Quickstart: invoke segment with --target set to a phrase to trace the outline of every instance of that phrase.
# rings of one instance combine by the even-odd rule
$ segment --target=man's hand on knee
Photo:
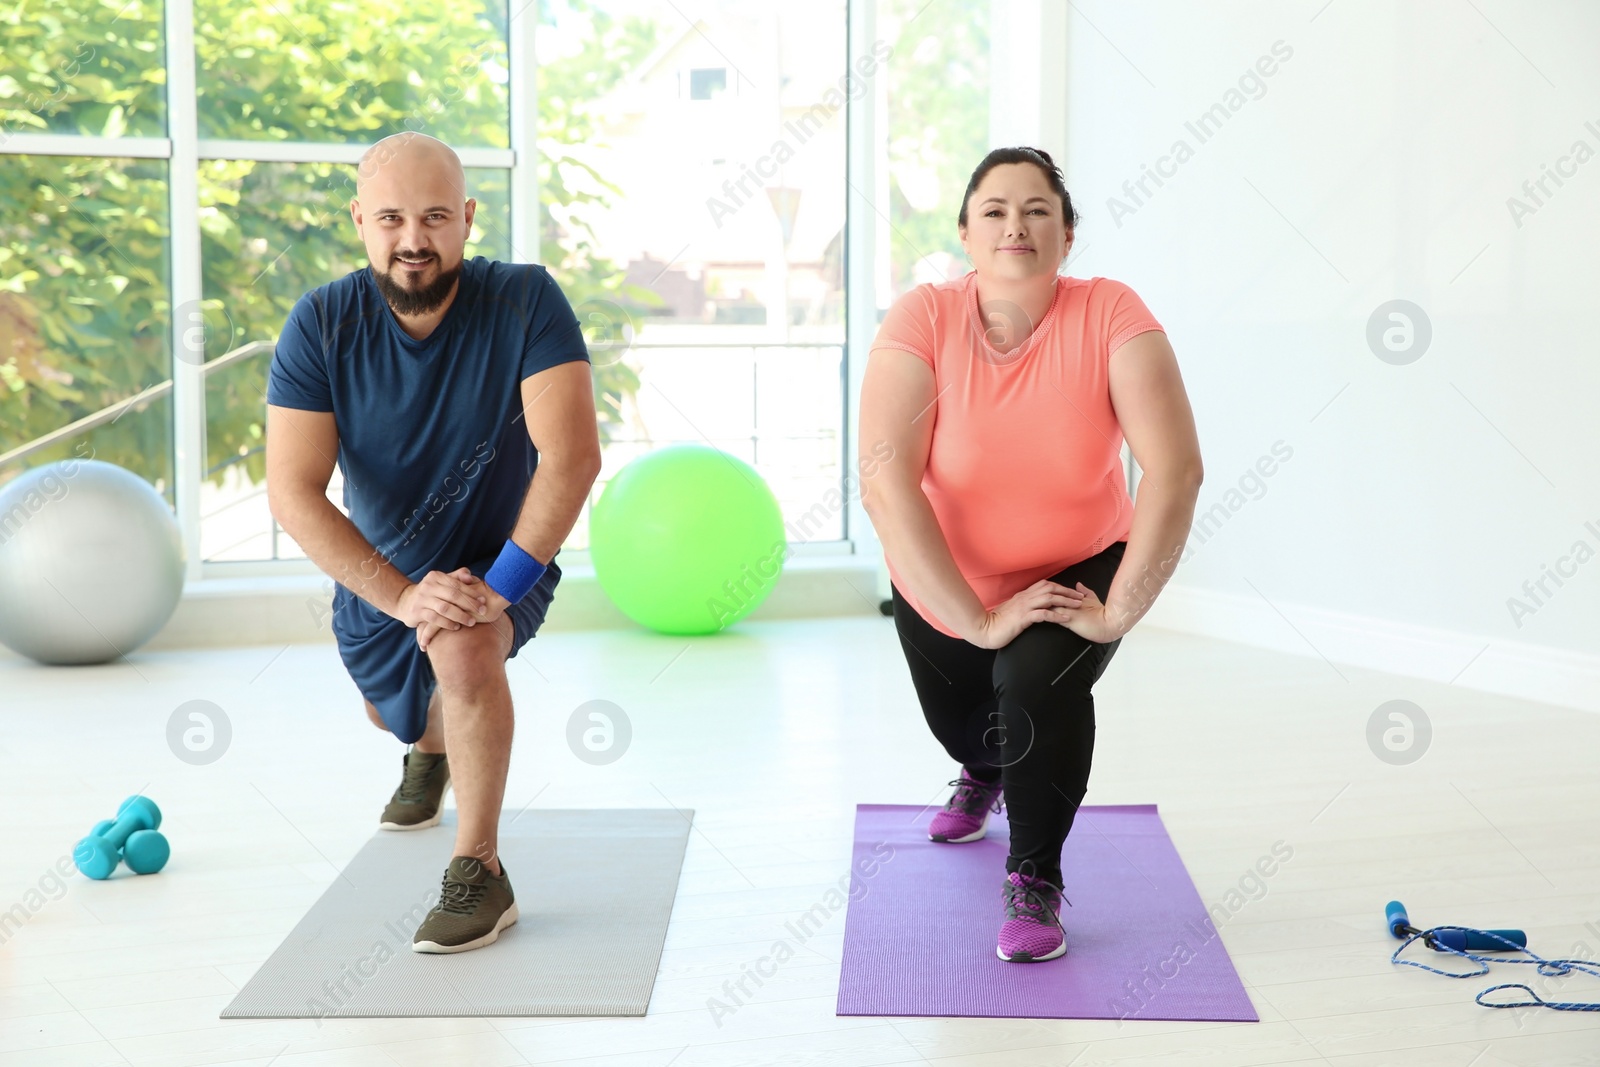
[[[464,566],[451,572],[429,571],[421,581],[409,586],[401,593],[397,603],[398,618],[408,626],[418,630],[419,646],[425,651],[432,636],[442,630],[454,630],[475,625],[478,621],[487,621],[490,597],[499,598]]]
[[[462,577],[469,594],[480,603],[481,613],[477,615],[470,625],[497,624],[504,616],[505,611],[511,603],[471,573],[469,569],[462,567],[444,577]],[[424,622],[415,626],[418,645],[423,652],[427,652],[436,635],[447,628],[459,629],[460,625],[448,627],[442,622]],[[430,577],[441,572],[430,572]]]

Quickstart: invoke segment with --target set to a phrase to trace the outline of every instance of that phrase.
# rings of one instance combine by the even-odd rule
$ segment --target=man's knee
[[[442,691],[473,691],[504,677],[505,660],[509,644],[507,637],[511,624],[509,619],[501,618],[496,623],[439,632],[430,642],[427,654]]]
[[[374,705],[369,701],[364,701],[365,710],[370,721],[379,728],[387,732],[389,728]]]

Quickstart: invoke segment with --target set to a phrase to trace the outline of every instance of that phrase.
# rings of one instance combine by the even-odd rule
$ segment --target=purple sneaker
[[[1015,872],[1009,873],[1004,891],[1006,919],[1000,930],[996,952],[1000,959],[1013,962],[1036,962],[1057,958],[1066,952],[1064,930],[1058,917],[1061,898],[1061,890],[1050,881]]]
[[[997,813],[1001,811],[1001,784],[998,780],[992,783],[984,783],[971,778],[964,767],[959,778],[948,784],[957,788],[943,810],[935,815],[930,824],[928,833],[931,840],[946,843],[963,843],[978,840],[985,836],[987,817],[991,811]]]

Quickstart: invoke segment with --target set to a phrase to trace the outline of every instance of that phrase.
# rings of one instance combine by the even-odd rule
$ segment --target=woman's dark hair
[[[1079,219],[1064,183],[1063,174],[1045,150],[1029,147],[1008,147],[991,150],[973,172],[963,198],[957,223],[964,228],[968,220],[968,202],[989,172],[999,165],[1025,163],[1038,167],[1060,200],[1066,229],[1075,230]]]

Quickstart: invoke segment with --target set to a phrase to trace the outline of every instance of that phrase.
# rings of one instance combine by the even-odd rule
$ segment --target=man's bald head
[[[351,201],[351,213],[369,257],[378,286],[397,315],[424,316],[439,310],[453,297],[476,207],[475,202],[467,197],[464,170],[457,154],[441,141],[420,133],[406,132],[382,139],[366,151],[357,165],[357,196]]]
[[[415,173],[425,170],[437,171],[437,176],[458,191],[459,199],[465,199],[466,184],[463,167],[456,153],[445,143],[427,135],[408,131],[385,138],[368,148],[357,165],[357,198],[366,199],[368,187],[374,182],[399,173]]]

